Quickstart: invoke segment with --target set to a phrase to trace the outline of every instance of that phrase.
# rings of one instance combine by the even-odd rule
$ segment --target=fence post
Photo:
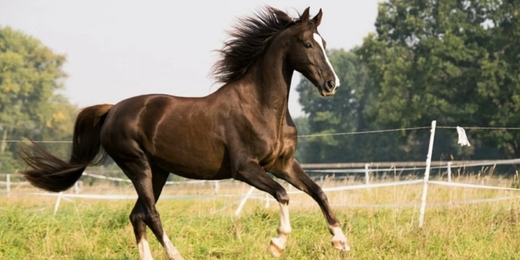
[[[11,183],[10,179],[11,181],[10,175],[12,174],[6,174],[6,190],[8,197],[10,193],[10,187]]]
[[[452,173],[451,168],[452,163],[450,160],[447,164],[447,172],[448,182],[451,182]]]
[[[61,201],[62,192],[58,192],[60,193],[58,194],[54,209],[54,214],[55,216],[57,212]]]
[[[73,188],[74,186],[74,192],[75,194],[79,194],[80,192],[79,181],[78,181],[74,184]]]
[[[215,194],[218,194],[220,187],[219,181],[215,181],[214,184]]]
[[[255,187],[251,187],[247,194],[245,196],[240,203],[238,208],[237,209],[235,213],[235,217],[237,217],[240,213],[245,203],[255,189]]]
[[[420,213],[419,218],[419,228],[422,228],[424,221],[424,217],[426,205],[427,193],[429,177],[431,165],[431,161],[433,146],[435,134],[436,124],[436,120],[433,120],[431,124],[431,133],[428,151],[426,162],[426,166],[424,179],[423,186],[423,191],[421,201]]]
[[[367,184],[369,184],[370,174],[369,167],[369,163],[365,163],[365,184],[369,185]]]

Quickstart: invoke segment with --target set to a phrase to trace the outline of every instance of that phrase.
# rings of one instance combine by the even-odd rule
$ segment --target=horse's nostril
[[[334,81],[330,80],[328,81],[327,82],[327,90],[330,91],[334,90],[335,89],[335,85]]]

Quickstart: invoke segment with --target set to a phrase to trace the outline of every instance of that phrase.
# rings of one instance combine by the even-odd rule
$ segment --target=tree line
[[[520,157],[520,130],[514,129],[520,125],[520,24],[520,2],[509,0],[457,0],[449,1],[427,0],[390,0],[379,4],[378,16],[375,22],[375,32],[367,35],[362,44],[350,50],[336,49],[329,50],[329,57],[342,83],[335,97],[321,98],[308,80],[302,79],[296,87],[306,116],[294,119],[300,135],[317,134],[300,138],[296,157],[303,163],[395,161],[425,160],[430,132],[429,126],[432,120],[437,120],[437,124],[449,128],[438,128],[435,139],[433,160],[498,159]],[[37,39],[8,27],[0,27],[0,172],[11,172],[24,167],[17,158],[18,140],[71,140],[73,125],[78,108],[60,94],[66,74],[62,69],[66,59],[64,55],[56,54]],[[466,129],[471,147],[459,147],[454,126],[487,127]],[[70,148],[68,144],[44,144],[53,151],[66,159]],[[388,129],[397,130],[376,132]],[[339,28],[346,25],[335,25]]]
[[[67,77],[62,67],[66,60],[64,55],[56,54],[49,48],[45,46],[38,40],[19,31],[14,30],[8,27],[0,28],[0,173],[10,173],[25,167],[18,158],[17,153],[19,149],[19,141],[29,138],[36,140],[71,140],[73,125],[77,108],[68,101],[69,100],[58,92],[63,89],[63,79]],[[64,157],[68,155],[69,145],[50,143],[45,145],[54,152]]]
[[[319,133],[323,134],[357,132],[386,129],[402,129],[427,126],[435,119],[439,126],[466,126],[492,128],[466,130],[472,146],[464,147],[457,146],[457,132],[452,128],[437,130],[433,160],[495,159],[516,158],[520,156],[520,130],[502,128],[514,128],[520,126],[520,6],[520,1],[470,0],[439,1],[435,0],[390,0],[379,4],[379,10],[375,25],[375,32],[367,36],[361,45],[349,51],[339,50],[330,51],[331,62],[336,69],[342,83],[335,97],[327,99],[320,99],[308,81],[302,79],[297,88],[307,118],[298,122],[309,133]],[[373,134],[345,135],[325,135],[300,139],[299,159],[304,162],[373,161],[392,161],[425,160],[430,133],[429,128]]]

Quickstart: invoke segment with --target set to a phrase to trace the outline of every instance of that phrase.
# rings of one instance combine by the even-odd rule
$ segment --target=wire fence
[[[357,135],[374,134],[392,132],[397,132],[419,130],[430,129],[430,126],[420,126],[416,127],[408,127],[388,129],[373,130],[359,131],[353,131],[334,133],[322,133],[304,134],[298,135],[298,138],[304,138],[326,136],[334,136],[353,135]],[[466,129],[477,130],[500,131],[520,131],[520,127],[488,127],[466,126],[438,126],[435,128],[442,129],[456,129],[459,127]],[[33,142],[40,143],[57,143],[55,144],[64,143],[72,143],[72,141],[54,140],[33,140]],[[9,143],[20,143],[25,142],[28,140],[7,139],[2,142]]]
[[[463,201],[437,202],[427,203],[427,189],[431,185],[464,188],[501,190],[505,191],[518,192],[520,189],[513,187],[504,187],[471,183],[461,183],[453,182],[453,174],[455,170],[465,169],[469,167],[488,167],[493,168],[499,165],[520,165],[520,159],[504,160],[462,161],[431,161],[431,153],[436,126],[433,121],[431,127],[418,127],[359,132],[326,134],[319,135],[341,135],[362,134],[423,129],[431,128],[431,135],[429,151],[425,162],[389,162],[314,164],[303,164],[302,167],[318,181],[323,183],[325,176],[334,176],[335,180],[354,178],[362,179],[359,183],[353,182],[349,184],[330,187],[323,186],[323,190],[328,193],[380,188],[416,185],[423,185],[423,192],[420,202],[410,202],[405,205],[401,204],[351,204],[345,203],[333,204],[338,207],[360,207],[369,208],[392,207],[421,207],[419,226],[422,226],[424,218],[424,208],[443,205],[466,204],[486,203],[504,200],[517,199],[520,195],[507,196],[496,198],[473,199]],[[16,174],[0,174],[6,181],[0,181],[0,195],[24,194],[35,196],[56,196],[55,213],[58,209],[61,199],[69,200],[77,199],[117,200],[136,199],[137,195],[121,194],[82,194],[79,181],[70,192],[58,193],[51,193],[35,191],[12,191],[13,186],[19,187],[28,184]],[[186,181],[170,181],[165,185],[176,185],[180,186],[193,185],[211,185],[214,190],[213,194],[191,194],[163,195],[160,199],[200,199],[226,197],[236,197],[238,206],[235,215],[239,215],[244,205],[248,199],[265,200],[267,205],[274,200],[263,193],[257,192],[252,186],[247,192],[233,193],[220,192],[220,187],[230,181],[208,181],[188,180]],[[86,172],[82,177],[83,182],[88,178],[104,180],[119,183],[131,183],[127,178],[112,177],[101,174]],[[520,128],[502,127],[465,127],[469,129],[496,130],[520,130]],[[446,180],[430,180],[429,176],[432,169],[442,173]],[[394,176],[393,181],[381,181],[380,177],[386,174]],[[302,191],[289,189],[288,194],[298,194]],[[455,129],[458,127],[441,126],[440,128],[451,128]],[[402,174],[406,172],[412,172],[416,175]],[[394,178],[396,176],[407,176],[407,178]],[[301,138],[309,137],[314,135],[302,135]],[[20,142],[16,140],[6,140],[10,142]],[[36,141],[40,142],[52,142],[50,141]]]
[[[329,193],[373,189],[379,188],[418,185],[424,184],[424,174],[413,174],[411,179],[400,180],[399,176],[394,175],[386,180],[383,176],[378,177],[372,173],[384,171],[403,172],[409,171],[416,173],[425,171],[424,162],[387,162],[385,163],[357,163],[331,165],[340,168],[326,168],[324,164],[312,164],[304,165],[307,172],[314,173],[326,173],[319,176],[312,177],[323,187],[324,192]],[[132,183],[126,178],[110,177],[100,174],[85,172],[80,180],[70,191],[61,193],[53,193],[36,191],[18,174],[0,174],[0,195],[12,195],[51,196],[56,197],[56,211],[58,210],[61,199],[125,200],[134,200],[138,197],[134,194],[101,194],[83,193],[82,184],[91,179],[111,182],[118,185]],[[246,185],[238,182],[227,180],[212,181],[200,180],[188,180],[184,181],[169,181],[165,184],[185,188],[189,186],[194,188],[213,189],[213,194],[189,194],[165,195],[161,196],[161,200],[200,199],[236,198],[244,204],[249,199],[264,200],[267,205],[276,201],[269,196],[252,188],[247,193],[242,189],[236,189],[237,193],[222,192],[220,187],[234,185]],[[511,191],[515,192],[520,190],[512,187],[498,187],[511,184],[510,180],[506,180],[502,183],[492,182],[488,185],[473,183],[458,183],[453,181],[452,173],[459,169],[469,167],[479,167],[509,164],[520,164],[520,159],[514,160],[500,160],[447,162],[434,162],[435,168],[444,170],[442,180],[428,180],[426,184],[452,187]],[[420,206],[420,201],[403,204],[377,204],[377,202],[366,204],[337,203],[331,205],[336,207],[357,208],[391,208],[416,207]],[[441,206],[445,205],[486,203],[509,199],[515,199],[519,196],[507,196],[507,197],[479,199],[445,202],[432,202],[427,204],[428,207]],[[288,185],[288,194],[301,194],[302,192],[294,189]],[[345,166],[357,166],[362,165],[367,167],[346,169]],[[353,177],[358,173],[362,173],[363,178]],[[337,173],[348,173],[350,174],[337,177]],[[236,215],[240,214],[242,207],[237,208]],[[388,165],[393,167],[383,168],[373,168]],[[332,183],[336,184],[330,187],[326,186]],[[27,187],[30,189],[18,189],[21,187]],[[344,185],[337,184],[348,183]]]

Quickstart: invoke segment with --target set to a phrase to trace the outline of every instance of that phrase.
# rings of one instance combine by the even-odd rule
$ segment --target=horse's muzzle
[[[339,84],[336,84],[334,80],[328,80],[323,86],[321,90],[320,91],[321,96],[323,96],[325,97],[334,95],[336,91],[339,86]]]

